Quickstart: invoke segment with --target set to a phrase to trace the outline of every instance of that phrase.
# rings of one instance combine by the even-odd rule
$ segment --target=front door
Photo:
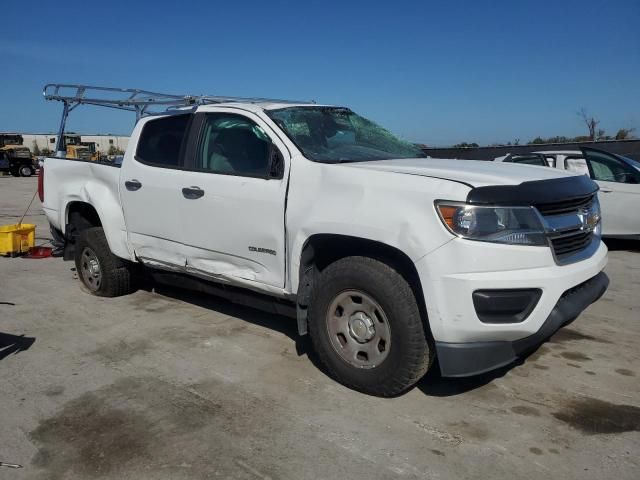
[[[640,178],[640,173],[615,155],[591,148],[582,148],[583,154],[587,162],[592,179],[598,184],[600,188],[598,197],[601,205],[602,216],[603,236],[613,236],[640,235]]]
[[[186,247],[186,270],[197,274],[244,284],[256,282],[280,288],[284,287],[285,263],[285,203],[289,162],[284,159],[281,152],[287,152],[285,146],[260,118],[248,112],[240,114],[238,110],[221,108],[217,113],[197,113],[194,125],[199,125],[199,134],[188,154],[186,178],[181,186],[184,190],[181,202],[182,221],[181,242]]]

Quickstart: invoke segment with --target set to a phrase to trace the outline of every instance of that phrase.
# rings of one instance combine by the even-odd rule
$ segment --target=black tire
[[[354,256],[341,259],[329,265],[315,279],[310,298],[309,313],[309,333],[318,358],[331,376],[344,385],[365,393],[385,397],[398,395],[412,386],[422,378],[432,364],[433,352],[419,308],[411,286],[397,271],[385,263],[371,258]],[[361,292],[383,309],[382,315],[388,323],[389,349],[381,363],[366,367],[353,365],[350,360],[346,360],[335,345],[336,337],[342,344],[345,335],[337,334],[331,341],[329,310],[338,300],[353,291]],[[385,325],[374,308],[373,330]]]
[[[23,177],[29,177],[33,175],[34,173],[34,171],[32,167],[28,166],[21,166],[19,169],[19,175]]]
[[[115,256],[111,252],[102,227],[92,227],[81,231],[77,239],[75,247],[75,261],[77,274],[84,286],[94,295],[106,297],[114,297],[128,294],[133,291],[133,268],[131,264]],[[91,267],[96,265],[93,261],[97,261],[99,278],[92,274]]]

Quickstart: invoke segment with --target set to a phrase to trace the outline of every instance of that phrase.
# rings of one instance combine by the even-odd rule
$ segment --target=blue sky
[[[170,93],[238,95],[304,99],[346,105],[409,140],[434,145],[446,145],[463,141],[485,144],[556,135],[572,136],[586,133],[575,111],[583,107],[602,121],[600,127],[611,133],[622,127],[633,127],[640,133],[640,0],[526,1],[318,1],[184,1],[34,2],[27,0],[3,4],[0,55],[3,61],[0,85],[0,131],[56,131],[61,105],[44,101],[39,93],[46,82],[64,82],[140,88]],[[83,133],[129,133],[133,125],[132,115],[93,108],[72,113],[68,128]]]

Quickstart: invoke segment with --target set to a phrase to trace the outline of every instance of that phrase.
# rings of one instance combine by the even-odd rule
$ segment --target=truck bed
[[[119,190],[119,182],[120,170],[119,165],[78,159],[71,159],[52,157],[46,157],[43,163],[43,195],[43,208],[46,215],[53,227],[64,233],[68,217],[68,212],[73,202],[84,202],[94,206],[104,221],[109,221],[109,228],[111,235],[126,235],[123,215],[120,207]]]

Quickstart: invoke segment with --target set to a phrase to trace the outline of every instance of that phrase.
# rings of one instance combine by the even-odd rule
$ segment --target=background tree
[[[589,138],[594,141],[597,139],[596,132],[597,125],[601,122],[592,116],[590,118],[586,110],[583,106],[577,114],[584,122],[588,129],[589,133]]]
[[[623,140],[630,139],[634,138],[633,135],[635,128],[622,128],[620,129],[619,129],[615,136],[616,141],[617,140]]]
[[[596,137],[597,137],[597,140],[611,140],[611,136],[607,135],[604,129],[598,129]]]
[[[117,155],[123,155],[124,153],[124,151],[123,150],[118,148],[113,145],[111,145],[108,151],[108,155],[112,156]]]

